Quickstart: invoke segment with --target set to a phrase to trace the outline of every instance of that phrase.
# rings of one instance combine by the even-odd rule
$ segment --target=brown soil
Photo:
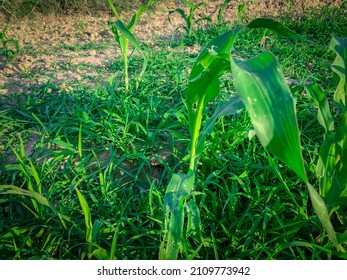
[[[13,20],[9,22],[9,28],[6,34],[8,38],[14,38],[18,41],[22,49],[21,53],[14,62],[8,65],[4,65],[4,57],[0,62],[0,94],[8,94],[27,91],[29,86],[36,83],[40,84],[51,80],[62,89],[70,90],[73,82],[80,82],[84,77],[92,76],[98,80],[107,80],[113,73],[105,73],[101,76],[93,70],[96,66],[102,68],[119,55],[118,46],[112,41],[112,35],[108,27],[108,21],[114,19],[111,14],[104,13],[93,15],[45,16],[32,14],[30,18],[26,18],[19,20]],[[341,5],[342,0],[330,1],[311,1],[297,0],[287,1],[263,0],[253,1],[237,0],[231,1],[223,16],[226,21],[231,22],[237,17],[237,11],[240,4],[245,2],[245,17],[250,18],[261,16],[278,17],[284,14],[288,16],[295,17],[310,9],[317,9],[323,5],[336,6]],[[184,22],[176,12],[171,18],[171,25],[168,20],[168,12],[178,7],[185,9],[184,5],[178,0],[170,0],[157,4],[143,15],[134,32],[139,39],[155,46],[156,41],[170,38]],[[224,0],[209,0],[206,8],[197,13],[196,17],[209,16],[215,20],[219,8]],[[109,45],[106,49],[82,51],[77,48],[89,43],[99,44],[104,43]],[[83,64],[93,66],[75,70],[66,70],[65,64],[74,65]],[[133,12],[121,15],[129,19]],[[0,14],[0,23],[6,18]],[[193,47],[190,51],[199,51]]]

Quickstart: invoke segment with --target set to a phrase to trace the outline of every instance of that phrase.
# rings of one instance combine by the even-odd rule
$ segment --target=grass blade
[[[34,191],[28,190],[23,189],[12,185],[0,185],[0,194],[14,194],[27,196],[32,198],[42,205],[46,206],[51,208],[52,206],[46,198],[40,194]]]
[[[88,204],[86,200],[82,194],[78,189],[79,188],[75,187],[75,190],[78,196],[79,201],[84,215],[85,220],[86,232],[86,241],[88,244],[88,253],[90,256],[91,252],[91,245],[93,240],[92,235],[93,237],[93,226],[92,222],[90,209]]]

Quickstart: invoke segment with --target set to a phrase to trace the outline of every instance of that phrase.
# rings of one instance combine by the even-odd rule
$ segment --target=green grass
[[[196,56],[185,52],[192,39],[182,38],[182,42],[158,42],[160,50],[151,53],[148,67],[137,90],[133,78],[126,94],[121,78],[115,78],[110,85],[107,78],[93,87],[71,82],[72,91],[62,90],[52,81],[27,88],[29,92],[0,97],[0,185],[16,185],[26,190],[31,180],[34,190],[42,189],[42,195],[48,199],[65,218],[65,229],[58,216],[45,206],[39,216],[30,197],[16,195],[0,195],[0,255],[2,259],[76,259],[87,258],[88,247],[84,216],[74,187],[78,188],[88,203],[96,230],[92,248],[103,248],[109,255],[113,242],[115,250],[113,254],[115,259],[157,259],[162,236],[164,216],[163,204],[165,189],[172,174],[188,169],[189,161],[184,159],[189,141],[187,111],[183,102],[188,78]],[[248,114],[244,111],[237,116],[219,118],[212,136],[208,138],[196,179],[197,191],[203,193],[195,198],[201,214],[202,228],[199,234],[188,233],[179,259],[334,259],[347,258],[343,253],[337,253],[321,227],[311,207],[306,189],[293,173],[265,151],[255,137],[249,140],[251,124]],[[280,20],[301,35],[315,42],[311,44],[290,41],[271,34],[274,41],[266,41],[264,48],[272,51],[283,66],[286,77],[304,81],[318,81],[331,98],[333,91],[331,64],[333,56],[327,52],[331,34],[346,36],[347,22],[341,9],[325,10],[318,16],[313,12],[295,22],[285,19]],[[317,183],[313,170],[318,157],[318,149],[323,139],[313,102],[301,91],[295,93],[304,156],[310,182]],[[253,31],[241,35],[236,50],[240,57],[251,56],[262,51],[258,44],[264,32]],[[214,36],[223,32],[222,28],[197,33],[195,43],[200,49]],[[231,81],[224,79],[222,92],[225,97],[235,91]],[[107,72],[121,71],[123,66],[116,61],[110,61]],[[129,66],[130,78],[138,71],[137,59],[131,59]],[[346,227],[336,227],[339,240],[347,241]],[[36,183],[30,163],[35,167],[40,183]],[[20,136],[23,141],[27,155],[21,154]],[[99,49],[97,46],[88,45],[77,50]],[[167,45],[176,46],[172,52],[165,51]],[[12,148],[20,155],[17,159]]]

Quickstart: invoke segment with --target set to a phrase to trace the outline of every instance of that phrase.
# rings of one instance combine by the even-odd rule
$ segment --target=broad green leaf
[[[204,145],[207,136],[211,134],[214,128],[217,118],[221,116],[225,116],[237,114],[238,112],[244,108],[244,104],[243,104],[239,95],[231,95],[228,100],[223,100],[219,102],[215,111],[213,115],[206,122],[199,136],[197,147],[197,151],[196,153],[198,157],[202,152],[204,147]]]
[[[172,259],[176,259],[178,254],[179,248],[181,242],[184,222],[184,200],[192,191],[194,187],[194,182],[195,176],[193,171],[188,174],[181,174],[183,173],[174,174],[167,188],[165,196],[165,207],[166,211],[165,228],[167,232],[165,236],[161,246],[159,258],[168,260]]]
[[[336,164],[337,178],[339,184],[341,189],[347,191],[347,111],[343,113],[342,119],[340,122],[337,127],[335,136],[336,146],[336,151],[338,155],[338,160]]]
[[[324,143],[323,143],[319,152],[319,157],[316,170],[317,175],[319,180],[320,193],[324,199],[330,190],[333,182],[334,177],[336,174],[335,169],[336,171],[336,159],[337,155],[336,155],[334,135],[329,135],[326,139]],[[331,201],[325,201],[330,205]],[[333,195],[334,197],[337,195]]]
[[[188,219],[187,224],[187,233],[188,235],[192,232],[199,230],[201,224],[200,213],[199,209],[194,199],[190,199],[186,204],[187,215]]]
[[[236,88],[246,108],[250,115],[256,133],[261,143],[268,151],[282,160],[307,184],[307,179],[302,156],[301,151],[298,126],[296,117],[294,101],[287,85],[283,74],[277,61],[273,55],[267,51],[257,56],[246,61],[235,59],[231,59],[231,66]]]
[[[236,34],[242,29],[240,28],[233,31],[229,31],[221,35],[210,41],[200,54],[197,59],[193,67],[191,72],[186,95],[187,105],[189,117],[189,122],[191,138],[191,152],[190,169],[193,170],[195,169],[197,155],[196,151],[198,138],[202,122],[203,114],[206,107],[209,102],[218,96],[220,90],[219,77],[225,73],[230,72],[230,56],[229,54],[232,48],[234,39],[236,38]]]
[[[334,36],[333,37],[330,43],[330,49],[336,53],[336,57],[332,65],[332,69],[338,77],[339,79],[336,90],[334,96],[335,101],[343,104],[343,111],[347,110],[346,106],[347,86],[347,37],[343,38]]]
[[[337,248],[341,248],[337,241],[336,234],[329,218],[329,214],[325,204],[324,202],[317,192],[310,183],[306,183],[309,191],[310,198],[314,209],[321,222],[328,234],[331,240]]]
[[[342,193],[341,192],[342,197],[347,195],[347,109],[346,105],[347,99],[347,37],[342,38],[340,37],[333,36],[330,45],[330,49],[334,51],[336,55],[336,57],[332,65],[332,68],[335,73],[335,77],[337,82],[337,87],[334,95],[334,99],[341,105],[342,109],[342,119],[338,125],[336,131],[335,142],[336,140],[336,152],[338,155],[338,160],[336,164],[337,178],[337,182]]]
[[[317,118],[319,122],[324,128],[326,133],[334,130],[334,121],[332,115],[331,115],[328,101],[319,85],[316,83],[312,83],[314,84],[305,85],[305,87],[310,95],[313,99],[318,109],[318,114]]]
[[[274,32],[282,36],[293,39],[306,41],[309,42],[309,40],[305,39],[297,34],[293,31],[284,25],[277,21],[269,18],[257,18],[248,23],[245,27],[253,29],[256,28],[265,28]]]
[[[82,194],[78,189],[79,188],[75,187],[75,190],[78,196],[79,201],[84,215],[86,228],[86,240],[88,243],[92,243],[92,239],[93,227],[92,222],[90,209],[88,204],[86,200]]]
[[[223,116],[235,115],[236,114],[240,112],[244,107],[244,105],[241,100],[240,96],[235,94],[236,95],[231,95],[227,100],[223,100],[219,102],[215,111],[213,115],[207,120],[201,133],[206,135],[211,134],[214,128],[215,123],[218,117]]]
[[[246,25],[242,26],[230,31],[226,32],[210,41],[199,55],[191,71],[186,97],[189,117],[189,121],[192,144],[191,147],[191,157],[190,168],[194,169],[197,154],[196,151],[197,140],[201,126],[202,118],[203,113],[208,103],[216,97],[219,93],[219,77],[225,73],[230,71],[230,53],[233,47],[234,42],[240,32],[246,28],[266,28],[284,36],[295,39],[304,39],[280,23],[274,20],[265,18],[260,18],[252,21]]]

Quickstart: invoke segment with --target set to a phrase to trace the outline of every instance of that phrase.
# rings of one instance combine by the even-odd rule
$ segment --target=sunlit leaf
[[[79,188],[75,187],[75,190],[78,196],[79,201],[84,215],[85,220],[86,232],[86,240],[88,243],[92,243],[92,239],[93,227],[92,222],[90,209],[88,204],[86,200],[82,194],[78,189]]]
[[[302,156],[301,151],[298,126],[296,117],[294,101],[287,85],[283,74],[277,61],[273,55],[267,51],[257,56],[246,61],[242,61],[237,59],[232,59],[231,64],[234,80],[237,91],[250,115],[256,133],[261,143],[268,151],[281,159],[307,184],[307,179]]]
[[[313,99],[318,109],[318,114],[317,118],[319,122],[324,128],[326,132],[333,131],[334,129],[334,121],[332,115],[331,115],[328,101],[319,85],[317,83],[313,83],[305,86],[310,95]]]
[[[308,183],[307,185],[308,187],[309,193],[313,207],[320,220],[328,234],[331,240],[338,249],[340,247],[337,240],[335,231],[333,227],[329,218],[329,214],[325,204],[321,197],[319,196],[318,192],[314,189],[312,185]]]

